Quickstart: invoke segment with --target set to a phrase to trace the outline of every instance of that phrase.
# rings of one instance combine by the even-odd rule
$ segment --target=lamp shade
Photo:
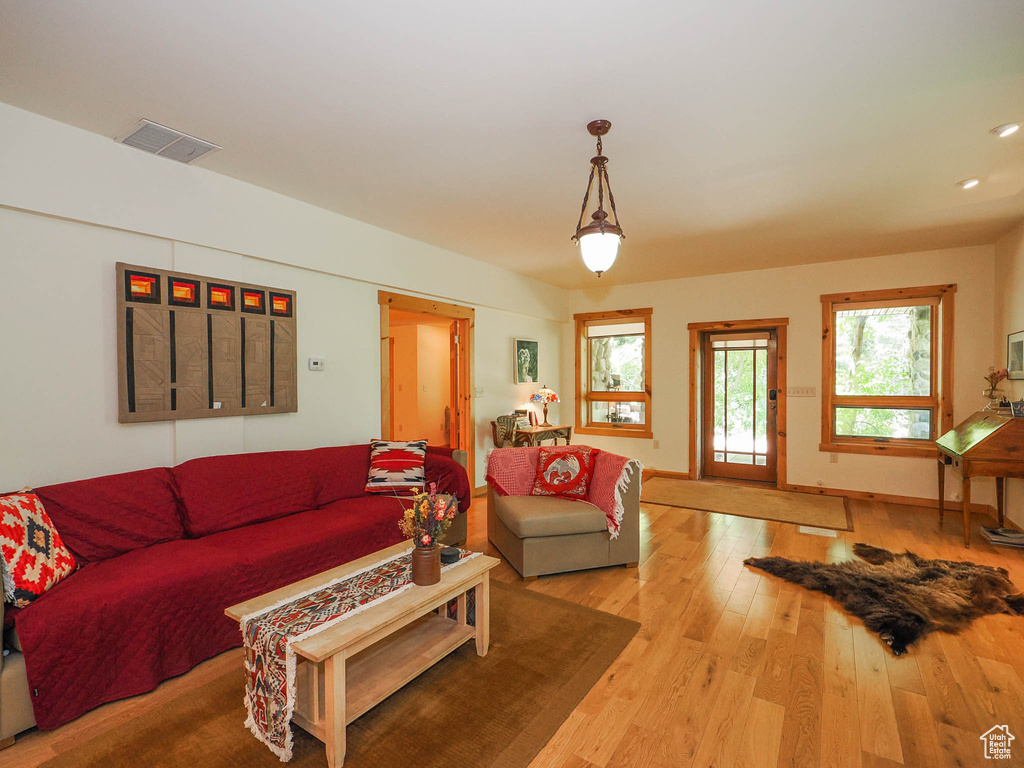
[[[616,259],[621,236],[611,232],[595,232],[588,234],[584,234],[579,239],[580,253],[586,267],[593,272],[599,275],[610,268],[614,263]]]
[[[530,398],[531,402],[542,403],[547,404],[560,402],[558,394],[546,387],[546,385],[535,392]]]

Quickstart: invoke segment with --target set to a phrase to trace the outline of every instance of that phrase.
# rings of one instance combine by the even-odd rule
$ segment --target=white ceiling
[[[199,165],[418,239],[558,285],[582,288],[599,280],[582,267],[571,241],[594,147],[584,125],[598,116],[614,122],[604,148],[626,238],[618,262],[599,283],[631,282],[991,242],[1024,217],[1024,131],[1001,141],[987,133],[995,124],[1024,120],[1024,2],[1020,0],[819,0],[644,2],[522,0],[516,3],[305,0],[293,3],[193,0],[164,3],[110,0],[70,3],[0,0],[0,100],[113,138],[143,116],[225,146]],[[975,190],[961,191],[954,183],[972,175],[983,181]]]

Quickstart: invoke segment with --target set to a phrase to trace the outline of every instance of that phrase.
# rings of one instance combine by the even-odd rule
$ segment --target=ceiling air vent
[[[222,147],[150,121],[144,118],[125,133],[115,138],[117,142],[154,154],[184,163],[190,164],[210,152],[222,149]]]

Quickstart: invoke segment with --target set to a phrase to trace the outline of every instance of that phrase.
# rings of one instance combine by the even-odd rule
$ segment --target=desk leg
[[[1004,527],[1004,507],[1005,503],[1004,488],[1004,478],[1000,477],[996,477],[996,484],[997,505],[998,523],[1000,527]]]
[[[475,639],[478,656],[486,656],[489,646],[489,573],[484,573],[480,584],[475,587],[475,614],[476,632]]]
[[[340,768],[344,762],[346,751],[346,681],[345,673],[346,661],[343,652],[327,658],[325,665],[326,688],[325,705],[326,753],[329,768]]]
[[[965,548],[970,548],[971,528],[970,496],[971,490],[971,478],[965,475],[962,480],[963,517],[964,521],[964,540]]]
[[[938,462],[938,506],[940,529],[942,525],[944,516],[944,497],[945,475],[945,464],[943,459],[940,455]]]

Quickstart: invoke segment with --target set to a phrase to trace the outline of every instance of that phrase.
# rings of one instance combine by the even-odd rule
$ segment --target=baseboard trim
[[[473,489],[472,493],[473,497],[477,497],[481,496],[486,495],[487,489],[487,484],[480,486]]]
[[[674,479],[688,480],[692,479],[689,472],[681,472],[661,470],[651,469],[644,469],[642,473],[642,480],[646,480],[655,477],[662,477]]]
[[[936,499],[824,487],[786,483],[777,485],[779,490],[801,493],[844,497],[858,500],[875,501],[919,507],[937,510],[937,503]],[[686,480],[693,479],[689,472],[684,472],[650,469],[644,469],[641,478],[645,480],[655,477],[661,477]],[[971,503],[971,514],[986,514],[996,519],[997,514],[995,508],[990,504]],[[946,500],[944,508],[948,511],[962,511],[963,507],[962,502]]]
[[[853,490],[791,484],[779,485],[780,490],[821,495],[842,496],[853,499],[882,502],[927,508],[937,509],[938,504],[937,499],[896,495]],[[971,514],[980,513],[996,517],[996,510],[992,505],[971,503]],[[947,500],[944,505],[946,510],[955,511],[962,511],[963,507],[962,502]]]

